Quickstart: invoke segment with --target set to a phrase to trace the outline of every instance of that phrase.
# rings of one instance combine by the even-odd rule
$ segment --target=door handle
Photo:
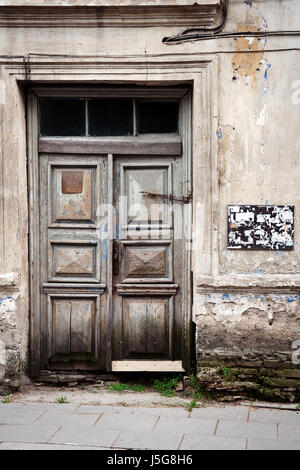
[[[119,274],[119,241],[114,240],[113,243],[113,274],[114,276],[118,276]]]

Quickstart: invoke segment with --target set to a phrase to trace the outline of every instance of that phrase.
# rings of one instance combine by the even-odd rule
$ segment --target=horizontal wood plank
[[[181,155],[182,151],[182,144],[180,140],[159,140],[159,136],[157,136],[156,140],[115,140],[104,140],[86,139],[85,141],[79,140],[70,140],[68,141],[60,139],[46,139],[40,140],[38,150],[42,153],[53,153],[84,154],[91,154],[140,155],[155,155],[160,156],[164,155],[175,156]]]
[[[135,360],[130,360],[126,361],[112,361],[112,371],[115,372],[137,371],[150,372],[184,372],[181,361],[167,361],[163,360],[159,361]]]

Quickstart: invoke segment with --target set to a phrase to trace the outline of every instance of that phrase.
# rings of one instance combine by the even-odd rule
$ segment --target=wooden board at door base
[[[136,361],[112,361],[112,371],[117,372],[185,372],[182,366],[182,361]]]

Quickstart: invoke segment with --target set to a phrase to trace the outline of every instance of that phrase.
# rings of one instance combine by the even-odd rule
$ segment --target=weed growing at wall
[[[145,390],[145,386],[141,385],[135,385],[120,383],[116,383],[106,387],[111,391],[115,391],[120,392],[127,391],[144,392]]]
[[[181,378],[169,378],[165,377],[161,379],[155,379],[153,383],[153,386],[154,390],[158,391],[162,396],[171,397],[176,395],[176,391],[175,390],[177,386],[180,379]]]

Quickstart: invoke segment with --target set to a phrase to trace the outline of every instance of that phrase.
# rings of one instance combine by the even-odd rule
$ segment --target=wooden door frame
[[[30,278],[30,323],[31,327],[30,344],[30,370],[32,377],[40,374],[40,336],[41,332],[40,317],[40,252],[39,239],[40,235],[39,206],[39,197],[38,158],[40,152],[55,153],[59,151],[60,145],[55,146],[55,139],[39,139],[38,130],[38,101],[40,97],[101,96],[129,96],[164,98],[177,97],[180,101],[180,123],[183,166],[184,170],[183,179],[183,196],[190,202],[185,204],[184,221],[187,236],[183,243],[189,244],[191,240],[192,218],[192,113],[192,97],[190,88],[145,88],[127,89],[125,84],[121,88],[103,89],[99,86],[92,89],[55,86],[43,87],[33,86],[28,93],[28,115],[27,124],[28,146],[28,166],[29,202],[30,211],[29,216]],[[182,301],[182,309],[185,313],[183,321],[183,356],[182,360],[183,370],[189,370],[191,359],[191,311],[192,303],[191,280],[191,250],[183,250]],[[114,154],[126,154],[129,148],[134,149],[130,139],[121,139],[120,144],[114,147],[107,139],[95,139],[89,138],[88,143],[82,139],[66,139],[66,144],[69,148],[70,153],[80,153],[80,141],[89,147],[89,152],[99,154],[99,143],[102,152],[110,156],[112,149]],[[163,144],[157,146],[155,152],[158,156],[165,152],[179,153],[178,140],[175,136],[169,136]],[[111,331],[108,327],[107,348],[107,370],[111,370]],[[137,145],[136,154],[141,155],[141,146]],[[172,371],[172,364],[168,364],[167,369]],[[108,280],[108,292],[110,289],[110,281]],[[153,146],[153,142],[149,141],[149,145]],[[167,150],[163,149],[165,144]],[[145,141],[141,144],[145,146]],[[153,370],[158,370],[154,366]]]

